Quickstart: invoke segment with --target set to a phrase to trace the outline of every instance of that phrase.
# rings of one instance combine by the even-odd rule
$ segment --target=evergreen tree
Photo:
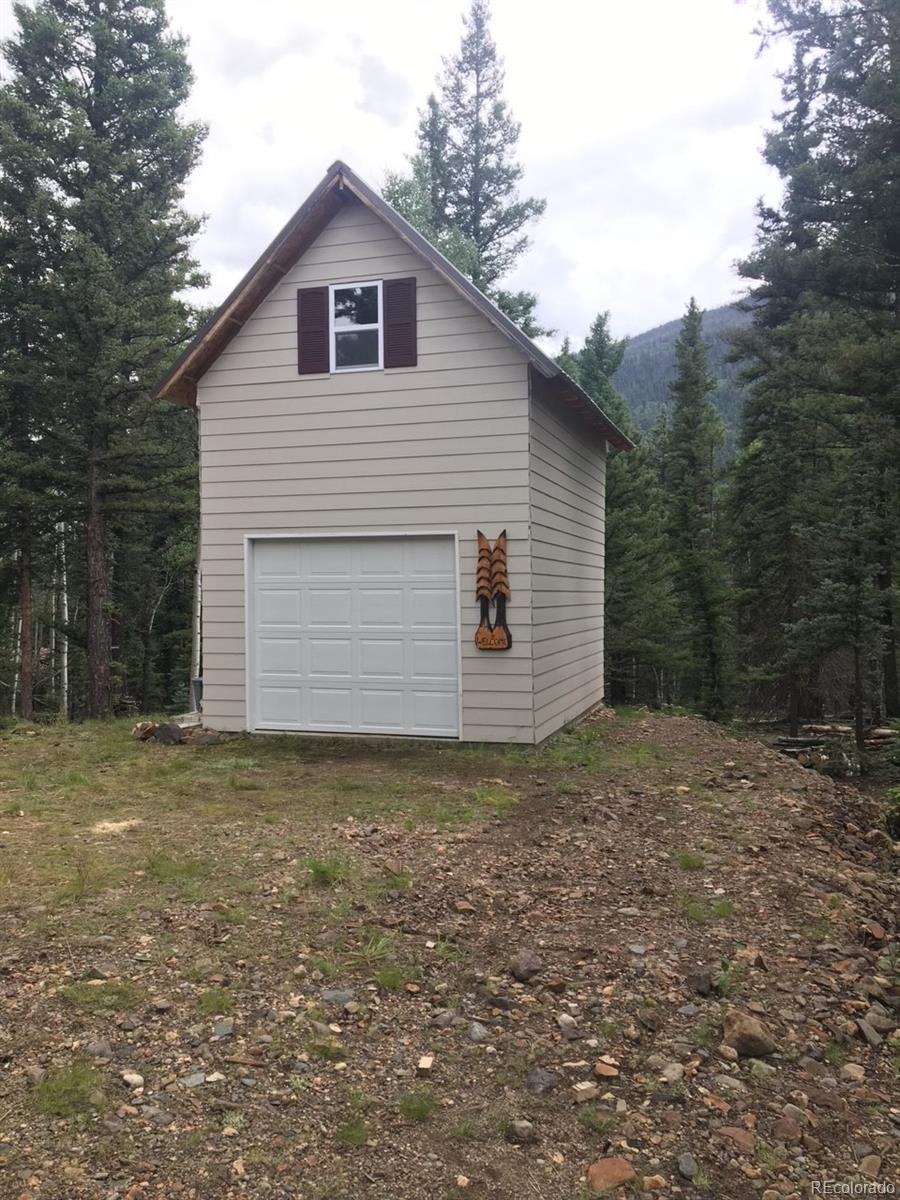
[[[87,710],[93,716],[107,715],[113,702],[114,585],[110,512],[123,495],[156,504],[159,485],[155,473],[166,448],[141,436],[147,389],[188,331],[192,313],[176,297],[183,289],[203,283],[189,252],[200,224],[181,209],[184,182],[197,160],[205,130],[179,115],[192,83],[183,40],[169,33],[162,0],[42,0],[33,8],[15,5],[19,31],[3,48],[12,76],[0,93],[0,150],[9,191],[32,181],[36,224],[29,232],[39,252],[49,244],[59,248],[58,261],[42,261],[39,305],[52,332],[43,364],[54,406],[54,432],[68,479],[70,517],[83,528],[85,559],[85,631]]]
[[[384,193],[389,202],[446,253],[446,236],[464,240],[449,243],[455,248],[467,247],[460,259],[447,255],[531,337],[548,332],[535,323],[536,296],[528,292],[511,292],[497,287],[529,245],[525,227],[544,212],[545,200],[518,197],[517,188],[524,171],[514,158],[521,127],[511,116],[503,96],[504,71],[490,32],[488,0],[472,0],[459,52],[445,62],[437,96],[430,96],[418,128],[418,150],[411,160],[411,178],[390,175]]]
[[[693,698],[705,714],[717,720],[728,714],[731,702],[731,657],[728,589],[716,528],[716,452],[723,435],[722,424],[708,398],[714,382],[708,371],[701,312],[694,299],[690,300],[676,348],[677,374],[671,388],[673,400],[664,467],[671,545],[675,560],[675,584],[687,638]]]
[[[595,317],[582,349],[574,355],[567,337],[556,361],[588,392],[614,423],[638,444],[629,454],[613,453],[607,461],[606,484],[605,653],[608,697],[611,703],[642,700],[662,704],[671,694],[673,669],[677,666],[676,635],[677,618],[673,589],[673,564],[667,541],[663,498],[659,483],[658,448],[653,439],[641,439],[623,401],[611,381],[621,362],[626,343],[610,336],[608,311]]]

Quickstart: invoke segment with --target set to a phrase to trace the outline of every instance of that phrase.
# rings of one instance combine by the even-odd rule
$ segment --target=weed
[[[456,1141],[479,1141],[483,1135],[481,1124],[476,1116],[469,1114],[462,1114],[449,1128],[447,1132],[450,1139]]]
[[[379,969],[374,976],[374,980],[378,987],[385,991],[400,991],[407,980],[408,976],[403,967],[397,964],[386,964]]]
[[[204,878],[210,873],[209,864],[199,858],[192,856],[174,856],[160,850],[154,850],[148,854],[145,863],[146,874],[152,879],[160,883],[184,884]]]
[[[234,1003],[233,997],[227,989],[221,988],[211,988],[201,993],[197,998],[197,1005],[201,1013],[208,1016],[225,1015],[233,1009]]]
[[[89,1065],[81,1062],[74,1062],[67,1066],[48,1072],[32,1091],[32,1102],[38,1111],[50,1116],[65,1117],[79,1117],[103,1107],[105,1100],[103,1075]]]
[[[473,798],[478,806],[492,810],[497,813],[510,809],[518,803],[518,796],[508,788],[497,784],[488,786],[478,786],[473,789]]]
[[[710,1189],[711,1181],[708,1172],[700,1165],[693,1179],[693,1183],[695,1188],[702,1191]]]
[[[604,1136],[615,1123],[615,1114],[603,1113],[594,1107],[582,1106],[578,1111],[577,1119],[580,1125],[587,1131]]]
[[[108,1011],[125,1011],[134,1009],[144,1001],[146,994],[142,989],[127,981],[117,982],[106,981],[98,983],[79,982],[59,988],[59,996],[74,1007],[90,1012],[97,1013]]]
[[[315,886],[325,888],[333,888],[346,877],[347,871],[346,863],[342,859],[336,858],[321,859],[313,858],[307,858],[303,864],[308,872],[310,883]]]
[[[364,1146],[368,1139],[368,1130],[363,1120],[359,1116],[351,1119],[338,1128],[335,1136],[337,1141],[344,1146],[353,1147]]]
[[[685,896],[680,899],[679,903],[682,913],[690,920],[698,924],[707,924],[714,920],[728,918],[734,914],[734,906],[732,901],[722,898],[710,902],[704,898]]]
[[[678,855],[677,863],[680,868],[687,871],[698,871],[703,869],[706,865],[706,861],[703,855],[697,852],[687,851]]]
[[[845,1064],[848,1058],[847,1052],[844,1046],[838,1042],[832,1041],[826,1047],[824,1053],[825,1060],[833,1067],[839,1067]]]
[[[757,1146],[756,1151],[756,1158],[758,1163],[762,1166],[771,1171],[776,1171],[780,1169],[783,1161],[781,1156],[771,1147],[764,1143],[760,1142]]]
[[[738,988],[742,973],[740,964],[734,963],[724,957],[720,962],[720,969],[713,979],[713,988],[720,997],[727,997],[733,994]]]
[[[404,1093],[399,1099],[398,1108],[400,1113],[405,1119],[417,1122],[423,1122],[429,1119],[437,1105],[437,1101],[433,1093],[428,1088],[417,1091]]]
[[[346,1053],[344,1047],[335,1040],[327,1040],[323,1039],[308,1043],[306,1048],[308,1053],[317,1058],[327,1061],[339,1061],[343,1059]]]

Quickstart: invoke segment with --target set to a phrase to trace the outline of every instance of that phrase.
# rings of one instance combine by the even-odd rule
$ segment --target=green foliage
[[[514,158],[520,130],[503,98],[504,71],[490,32],[488,0],[472,0],[458,53],[446,60],[437,95],[430,96],[420,117],[416,152],[410,159],[410,176],[390,175],[383,193],[388,201],[532,337],[545,332],[535,323],[536,296],[527,292],[511,292],[496,286],[513,268],[530,243],[524,229],[545,210],[545,200],[518,197],[517,188],[524,172]]]
[[[229,990],[217,987],[203,991],[197,998],[197,1006],[201,1013],[208,1016],[224,1015],[232,1011],[234,1004],[234,998]]]
[[[205,130],[180,116],[192,82],[183,40],[169,32],[162,3],[135,4],[127,0],[42,0],[34,6],[16,6],[18,27],[3,49],[8,72],[0,89],[0,250],[5,268],[0,283],[0,311],[16,314],[0,331],[0,511],[16,521],[20,566],[30,568],[30,600],[41,619],[60,627],[59,565],[66,540],[72,711],[106,716],[125,697],[150,705],[173,698],[175,679],[185,676],[196,503],[194,421],[149,398],[149,389],[194,326],[195,312],[176,296],[205,282],[189,252],[200,223],[182,209],[184,183],[198,159]],[[44,706],[59,704],[53,661],[35,674],[36,698]],[[0,590],[23,580],[0,577]]]
[[[398,1103],[398,1110],[405,1119],[420,1123],[428,1120],[437,1106],[437,1100],[431,1089],[421,1089],[402,1094]]]
[[[105,1081],[101,1073],[86,1063],[76,1061],[67,1066],[49,1071],[32,1090],[31,1100],[37,1111],[49,1116],[67,1118],[83,1117],[103,1107],[105,1102]]]
[[[359,1116],[349,1120],[339,1127],[336,1133],[336,1140],[341,1144],[348,1147],[357,1147],[364,1146],[368,1139],[368,1131],[364,1121]]]
[[[334,858],[323,859],[309,858],[305,860],[304,865],[308,873],[310,883],[316,886],[326,888],[334,888],[347,874],[347,865],[342,859]]]
[[[134,1010],[144,1002],[146,994],[142,989],[128,982],[105,981],[97,983],[80,982],[63,986],[59,991],[60,997],[74,1007],[93,1013]]]

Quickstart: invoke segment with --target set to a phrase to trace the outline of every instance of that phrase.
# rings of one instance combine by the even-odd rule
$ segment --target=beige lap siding
[[[559,402],[549,397],[540,378],[534,377],[531,410],[531,468],[532,581],[535,737],[538,742],[603,699],[603,615],[606,443]]]
[[[244,534],[451,531],[459,532],[462,635],[463,740],[533,742],[530,550],[529,546],[528,373],[525,358],[368,209],[349,207],[339,214],[254,313],[199,384],[204,607],[204,713],[207,724],[221,729],[245,729]],[[417,276],[418,367],[394,370],[303,376],[297,374],[296,291],[300,287],[408,276]],[[493,538],[504,526],[508,529],[513,600],[508,613],[515,644],[509,653],[479,653],[473,643],[478,616],[474,587],[477,527]]]

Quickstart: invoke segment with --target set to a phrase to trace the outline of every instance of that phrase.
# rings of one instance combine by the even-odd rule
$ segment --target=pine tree
[[[575,355],[567,338],[556,361],[587,391],[618,427],[636,442],[635,451],[612,454],[607,461],[606,486],[605,653],[608,697],[611,703],[642,700],[663,704],[669,694],[670,677],[679,660],[675,651],[677,619],[673,589],[673,564],[666,537],[664,502],[659,483],[658,445],[651,439],[641,439],[623,401],[611,381],[623,358],[626,342],[611,337],[608,311],[595,317],[582,349]]]
[[[445,62],[437,96],[430,96],[418,128],[418,150],[411,160],[411,178],[389,176],[384,196],[409,220],[446,253],[442,239],[451,233],[469,248],[465,265],[453,259],[530,337],[545,333],[535,322],[536,297],[530,292],[510,292],[496,286],[509,273],[529,245],[525,228],[545,210],[545,201],[531,197],[523,199],[516,192],[524,171],[514,158],[520,131],[503,98],[504,71],[490,32],[488,0],[472,0],[459,52]]]
[[[708,371],[702,331],[702,312],[692,298],[688,307],[676,347],[677,371],[671,389],[673,400],[664,467],[671,545],[675,560],[676,590],[688,639],[694,698],[704,713],[717,720],[727,715],[731,704],[731,656],[728,588],[716,529],[716,452],[723,436],[722,424],[708,398],[715,383]]]
[[[176,294],[203,282],[190,255],[190,244],[200,224],[181,209],[184,183],[197,160],[205,130],[179,115],[192,83],[183,40],[169,33],[162,0],[41,0],[34,9],[16,5],[19,31],[3,50],[12,75],[0,94],[0,156],[13,167],[7,186],[13,189],[27,168],[35,182],[40,224],[33,234],[37,246],[60,246],[59,260],[45,274],[41,308],[53,328],[53,347],[44,364],[55,403],[56,434],[67,473],[71,513],[84,529],[85,561],[87,712],[95,717],[108,714],[113,700],[114,577],[110,538],[110,509],[122,495],[152,497],[158,486],[150,470],[161,449],[142,440],[138,410],[146,401],[147,388],[187,332],[192,315]]]

